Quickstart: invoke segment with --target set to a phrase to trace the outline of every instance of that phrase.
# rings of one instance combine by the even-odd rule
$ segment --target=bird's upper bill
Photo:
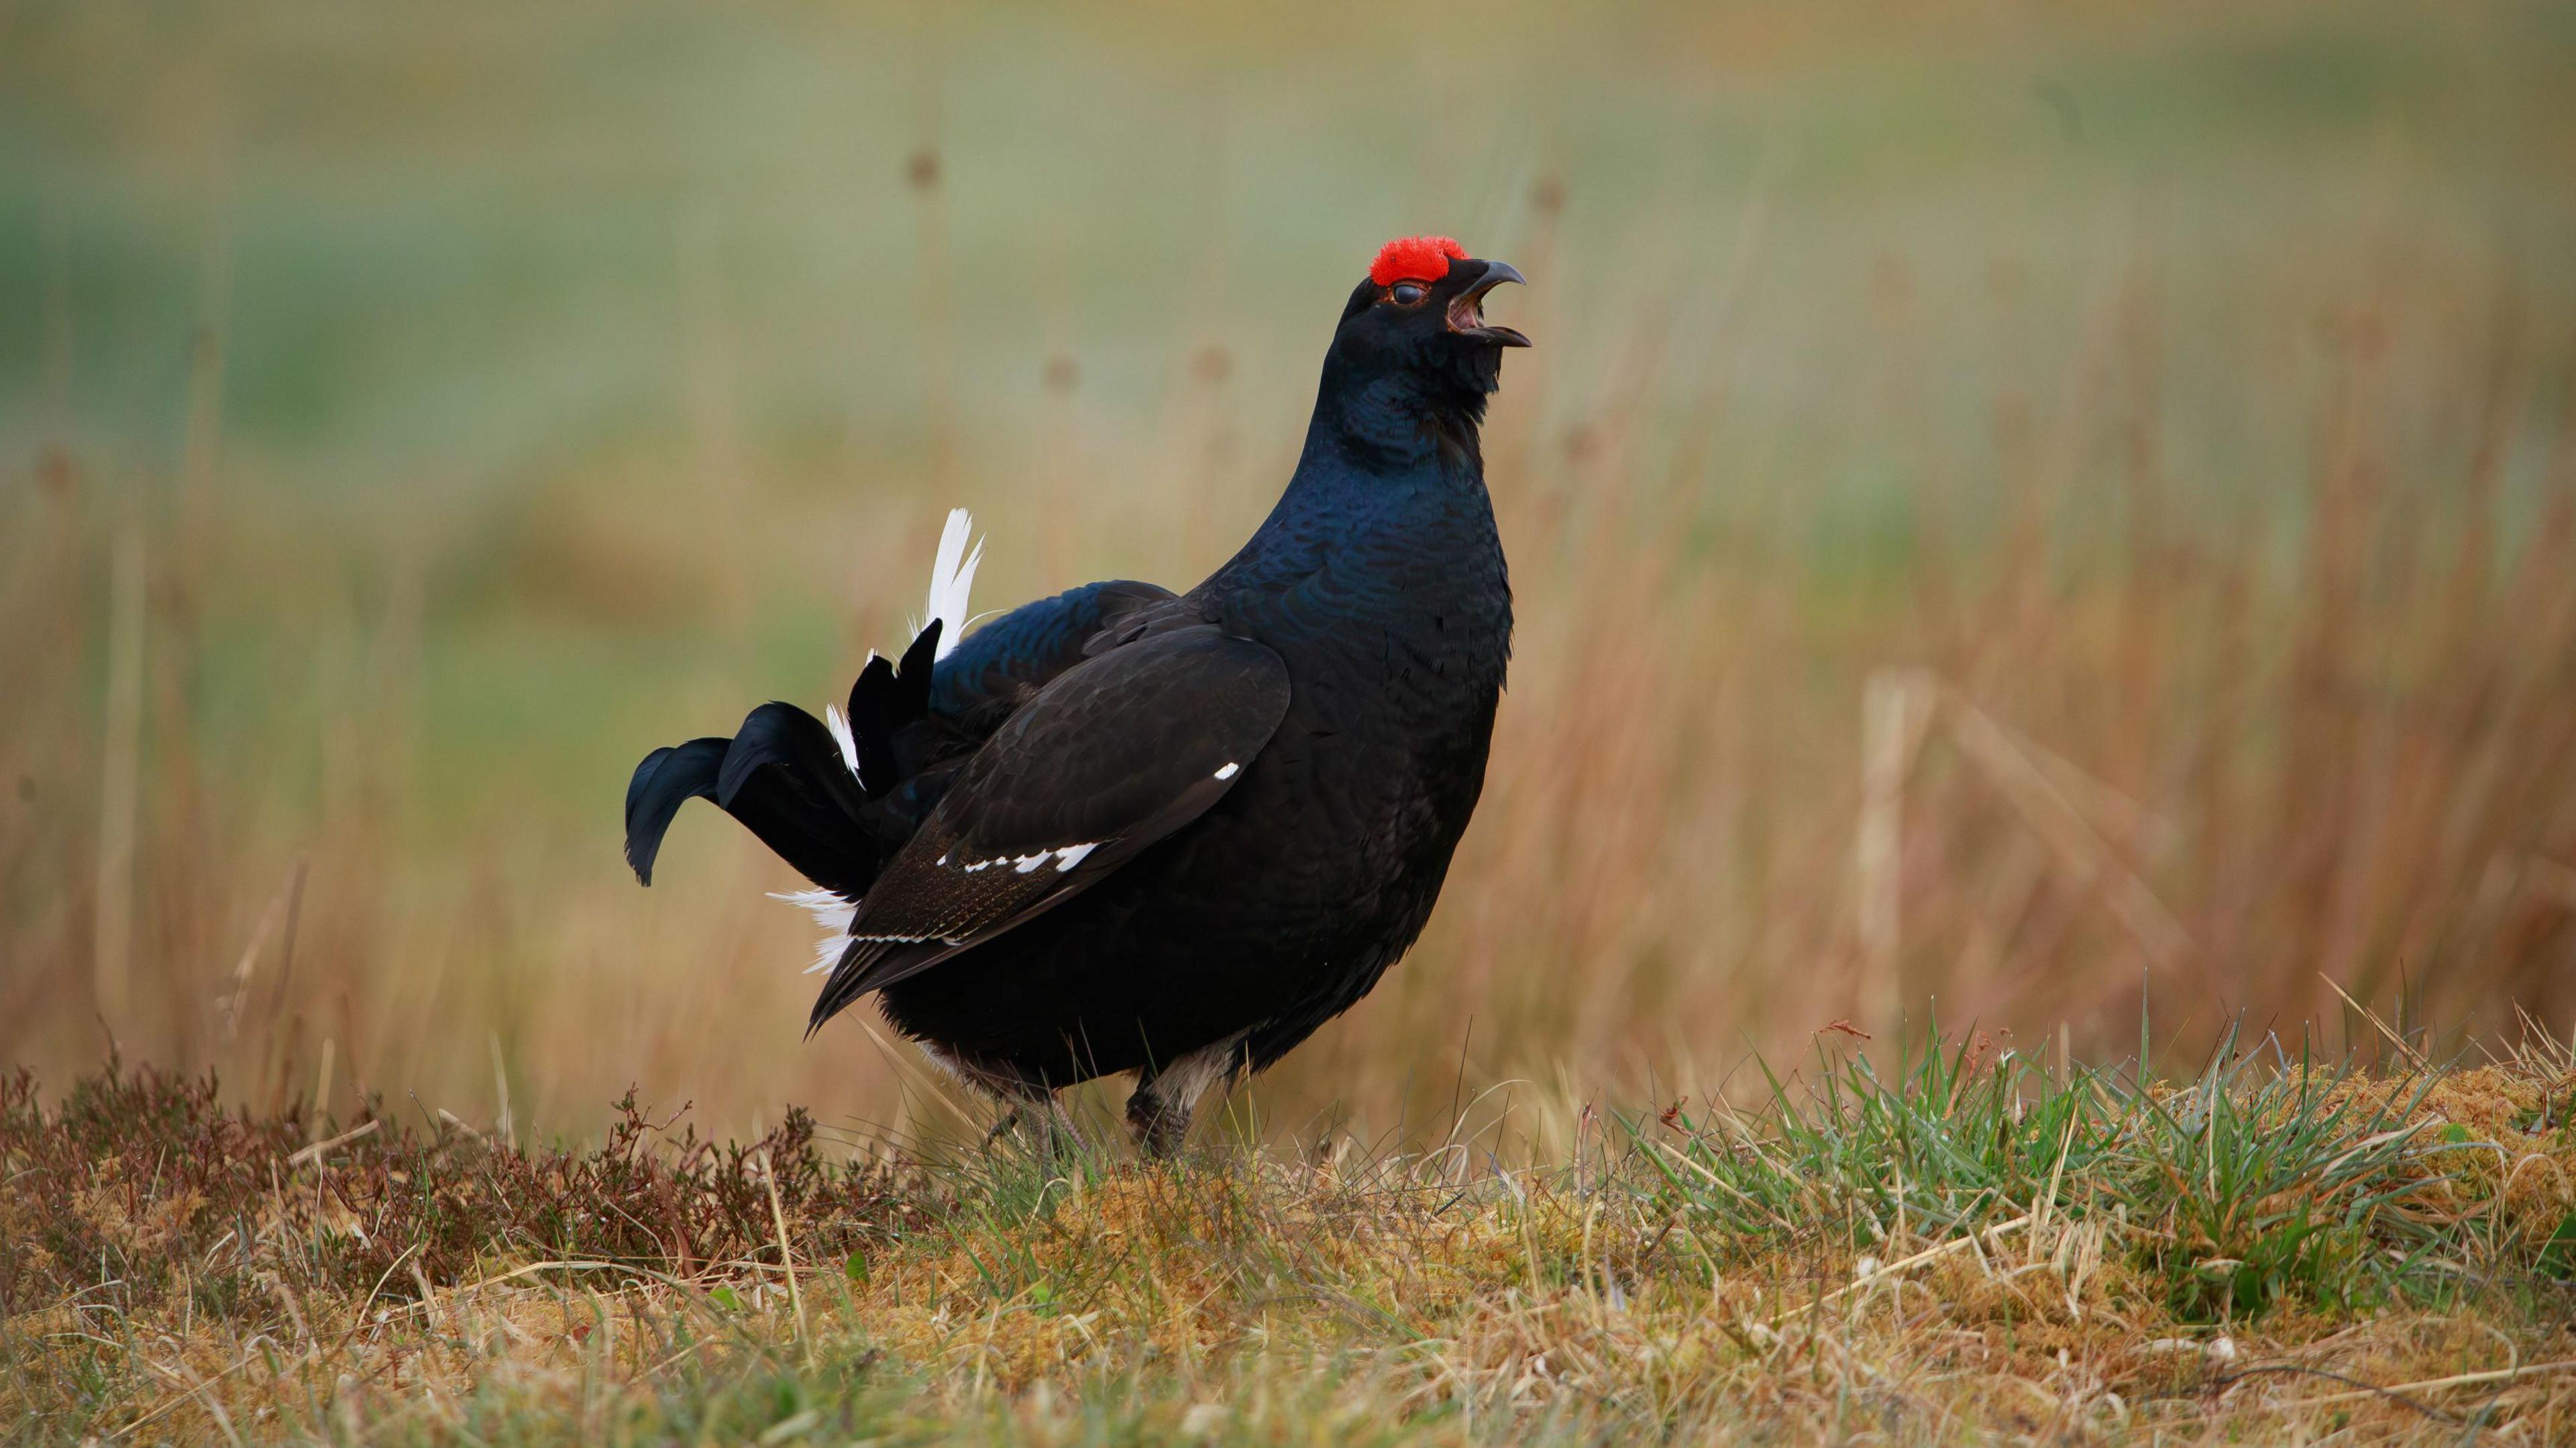
[[[1506,347],[1527,347],[1532,344],[1525,334],[1512,327],[1488,323],[1480,311],[1485,295],[1504,282],[1523,283],[1525,279],[1510,265],[1500,262],[1483,262],[1485,270],[1450,302],[1446,310],[1446,321],[1449,330],[1462,336]]]
[[[1472,258],[1458,241],[1445,236],[1413,236],[1389,241],[1379,250],[1369,270],[1369,280],[1382,290],[1412,284],[1435,290],[1448,290],[1439,284],[1450,281],[1453,268],[1458,274],[1458,286],[1443,308],[1447,331],[1465,338],[1503,347],[1530,347],[1530,339],[1515,328],[1487,323],[1480,308],[1486,295],[1504,282],[1525,283],[1525,279],[1509,264]]]

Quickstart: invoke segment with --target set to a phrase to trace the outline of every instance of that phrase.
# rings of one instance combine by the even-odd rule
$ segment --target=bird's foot
[[[1085,1149],[1088,1144],[1061,1102],[1051,1093],[1040,1099],[1014,1101],[983,1139],[983,1149],[989,1151],[1006,1137],[1017,1133],[1034,1153],[1046,1160],[1068,1159]]]
[[[983,1139],[981,1149],[989,1152],[1000,1140],[1021,1124],[1023,1117],[1023,1109],[1015,1104],[1003,1114]]]
[[[1140,1086],[1131,1096],[1127,1104],[1126,1115],[1131,1136],[1140,1152],[1149,1159],[1168,1159],[1178,1155],[1185,1142],[1192,1115],[1190,1107],[1165,1100],[1149,1086]]]

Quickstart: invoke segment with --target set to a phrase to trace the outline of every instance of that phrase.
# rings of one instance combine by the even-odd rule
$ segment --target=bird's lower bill
[[[1504,347],[1527,347],[1532,344],[1526,335],[1511,327],[1486,323],[1480,307],[1485,296],[1504,281],[1518,279],[1517,273],[1506,275],[1491,275],[1461,295],[1450,304],[1445,317],[1448,330],[1460,336]]]

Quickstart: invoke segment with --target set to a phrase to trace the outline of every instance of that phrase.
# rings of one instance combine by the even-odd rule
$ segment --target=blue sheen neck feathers
[[[1477,428],[1484,402],[1428,404],[1407,378],[1381,377],[1363,382],[1338,377],[1329,363],[1301,456],[1289,484],[1267,518],[1237,554],[1203,585],[1247,584],[1302,575],[1321,565],[1324,553],[1356,532],[1436,532],[1458,516],[1462,501],[1470,512],[1489,516]]]

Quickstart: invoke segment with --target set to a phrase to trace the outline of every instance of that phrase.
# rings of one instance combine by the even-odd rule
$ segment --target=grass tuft
[[[1881,1081],[1865,1057],[1827,1064],[1815,1088],[1799,1095],[1776,1079],[1761,1111],[1668,1112],[1655,1123],[1631,1123],[1639,1159],[1653,1164],[1679,1218],[1741,1260],[1816,1238],[1884,1258],[2003,1230],[2070,1234],[2094,1254],[2115,1246],[2179,1321],[2217,1322],[2256,1318],[2286,1300],[2353,1310],[2399,1300],[2410,1283],[2425,1297],[2448,1281],[2423,1266],[2441,1242],[2426,1195],[2454,1179],[2434,1161],[2451,1153],[2420,1110],[2435,1078],[2364,1083],[2349,1070],[2264,1062],[2226,1047],[2189,1083],[2140,1087],[2134,1073],[2084,1068],[2061,1080],[2012,1052],[1995,1059],[1983,1035],[1944,1053],[1937,1039],[1892,1081]]]

